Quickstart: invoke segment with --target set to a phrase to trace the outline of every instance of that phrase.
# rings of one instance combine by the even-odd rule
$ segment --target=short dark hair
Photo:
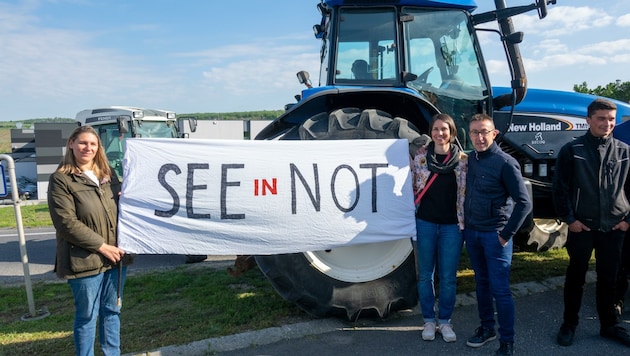
[[[470,120],[470,124],[471,123],[475,121],[486,121],[486,120],[491,122],[494,127],[494,122],[493,118],[489,115],[484,113],[479,113],[474,115],[473,115]]]
[[[617,108],[616,104],[611,101],[607,99],[602,98],[598,98],[596,99],[590,103],[587,109],[587,116],[589,117],[593,115],[595,111],[600,110],[609,110],[607,111],[617,110]]]

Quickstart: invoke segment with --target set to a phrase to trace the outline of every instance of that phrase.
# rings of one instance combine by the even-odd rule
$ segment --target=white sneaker
[[[422,333],[422,339],[426,341],[431,341],[435,339],[436,325],[434,322],[428,322],[424,324],[424,325]]]
[[[456,340],[456,336],[455,332],[454,332],[451,324],[443,324],[439,325],[439,331],[442,335],[444,341],[447,342],[455,342]]]

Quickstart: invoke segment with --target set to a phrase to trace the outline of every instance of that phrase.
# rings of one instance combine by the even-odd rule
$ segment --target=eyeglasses
[[[489,135],[489,134],[494,132],[494,130],[483,130],[479,131],[477,130],[473,130],[469,132],[471,137],[472,136],[474,137],[480,135],[484,136],[484,137]]]

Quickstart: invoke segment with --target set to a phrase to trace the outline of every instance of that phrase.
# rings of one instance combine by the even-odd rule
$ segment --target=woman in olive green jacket
[[[66,153],[56,172],[51,175],[49,182],[48,201],[51,218],[55,227],[57,244],[55,270],[59,277],[67,279],[73,293],[75,307],[74,336],[76,355],[93,355],[97,319],[99,322],[99,338],[101,349],[105,355],[120,355],[120,301],[127,267],[119,268],[118,263],[125,257],[125,252],[117,247],[117,207],[120,188],[120,183],[116,175],[110,168],[98,135],[91,126],[81,126],[74,130],[67,142]]]

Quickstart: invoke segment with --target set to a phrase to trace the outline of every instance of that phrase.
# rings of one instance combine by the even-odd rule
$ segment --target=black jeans
[[[630,230],[626,232],[623,244],[621,261],[620,262],[620,266],[618,274],[616,290],[617,294],[616,300],[622,302],[623,302],[629,285],[628,280],[630,276]]]
[[[586,231],[575,233],[569,231],[566,246],[569,257],[569,264],[566,274],[564,290],[564,323],[574,327],[578,325],[579,313],[582,300],[585,277],[593,250],[595,251],[597,281],[596,286],[596,305],[602,329],[615,325],[617,321],[614,306],[616,302],[616,280],[621,258],[621,250],[625,232],[618,230],[606,232],[596,231]]]

